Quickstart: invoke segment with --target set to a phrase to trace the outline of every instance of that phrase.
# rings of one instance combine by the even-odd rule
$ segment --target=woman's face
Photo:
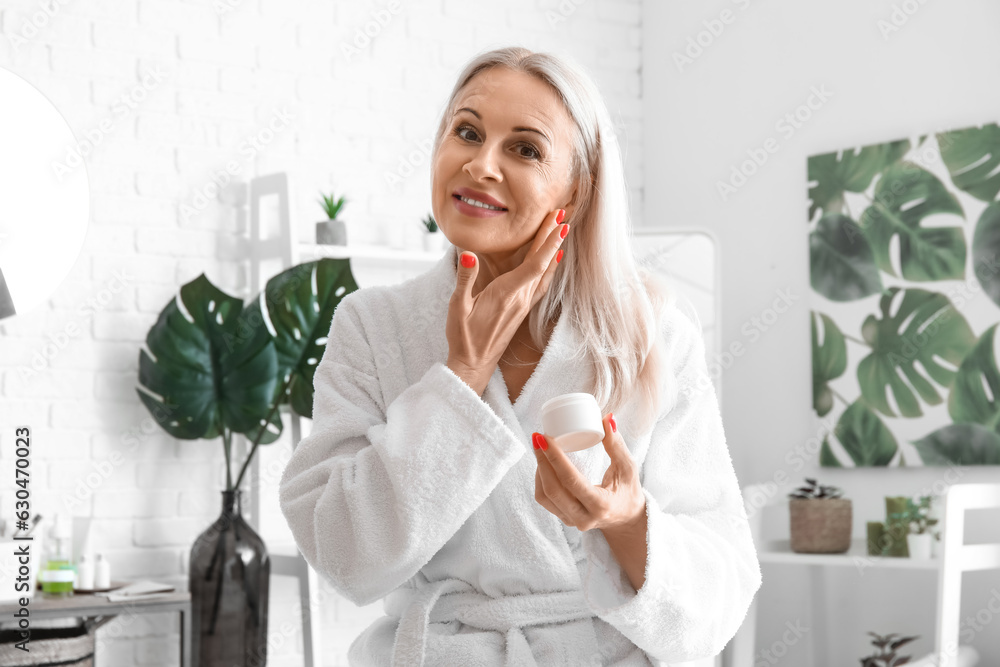
[[[503,67],[496,67],[479,73],[459,92],[433,165],[432,186],[432,206],[437,223],[450,242],[462,250],[506,256],[530,245],[546,214],[558,208],[567,209],[566,222],[572,217],[572,201],[576,194],[571,179],[573,123],[557,94],[548,84],[530,75]],[[492,198],[483,203],[498,204],[505,210],[497,211],[474,207],[460,201],[457,196],[463,192],[473,198]]]

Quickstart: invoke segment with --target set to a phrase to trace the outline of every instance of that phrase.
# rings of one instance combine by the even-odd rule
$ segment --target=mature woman
[[[460,74],[437,131],[432,160],[432,212],[453,247],[431,271],[399,285],[362,289],[346,296],[336,310],[323,359],[316,372],[313,432],[295,450],[280,484],[281,508],[307,561],[348,599],[361,606],[383,598],[386,614],[350,645],[351,665],[647,665],[716,655],[736,632],[760,583],[760,571],[707,368],[701,332],[666,288],[637,266],[630,248],[626,193],[619,150],[606,108],[596,87],[577,66],[550,55],[510,47],[480,54]],[[584,391],[594,394],[605,413],[603,446],[566,454],[540,428],[539,407],[554,395]]]

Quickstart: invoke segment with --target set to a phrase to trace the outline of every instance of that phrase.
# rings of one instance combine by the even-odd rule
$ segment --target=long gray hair
[[[620,150],[609,113],[599,89],[581,67],[570,59],[515,46],[486,51],[474,57],[459,75],[443,113],[433,144],[432,165],[451,118],[457,96],[477,73],[499,66],[532,75],[549,84],[557,92],[576,126],[572,170],[577,187],[576,206],[572,216],[573,232],[567,239],[563,270],[557,271],[547,291],[529,314],[529,331],[535,345],[540,348],[548,325],[561,316],[563,303],[578,341],[577,358],[592,360],[595,375],[593,392],[603,412],[622,412],[626,403],[638,397],[637,423],[628,424],[630,433],[643,433],[659,415],[663,376],[663,354],[658,334],[659,313],[672,294],[666,284],[637,263],[630,244],[631,229],[626,186]]]

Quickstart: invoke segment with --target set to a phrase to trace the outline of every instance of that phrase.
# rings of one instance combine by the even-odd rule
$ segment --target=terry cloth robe
[[[539,409],[551,396],[589,390],[594,370],[571,355],[575,334],[561,315],[535,370],[512,405],[499,367],[481,397],[446,366],[448,347],[444,325],[456,280],[457,249],[452,246],[440,262],[422,275],[397,285],[365,288],[348,294],[336,308],[323,357],[315,373],[314,428],[296,447],[279,481],[280,508],[306,561],[340,593],[359,606],[383,599],[386,613],[355,639],[349,650],[350,665],[555,666],[670,664],[718,654],[738,629],[761,582],[760,569],[707,367],[701,330],[676,304],[667,308],[659,324],[668,349],[668,394],[655,425],[643,433],[629,428],[633,405],[615,415],[618,428],[640,468],[648,522],[645,583],[635,591],[598,528],[585,532],[568,527],[534,500],[536,462],[530,434],[541,429]],[[601,444],[567,456],[596,485],[611,462]]]

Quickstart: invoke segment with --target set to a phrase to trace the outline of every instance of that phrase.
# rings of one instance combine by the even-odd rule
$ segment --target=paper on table
[[[109,601],[114,602],[130,600],[144,599],[161,595],[174,591],[174,587],[168,584],[149,581],[142,581],[133,583],[112,591],[95,593],[94,595],[107,597]]]

